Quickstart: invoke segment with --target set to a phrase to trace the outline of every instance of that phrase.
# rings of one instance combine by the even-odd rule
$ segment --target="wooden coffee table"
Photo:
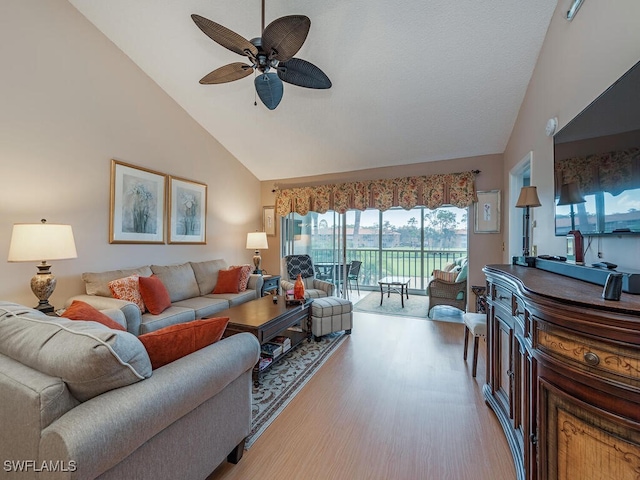
[[[380,288],[381,296],[380,307],[383,304],[384,292],[383,286],[387,286],[387,297],[389,297],[391,292],[399,293],[401,298],[401,304],[404,309],[404,296],[406,293],[406,298],[409,298],[408,290],[411,277],[393,276],[388,276],[383,278],[378,281]]]
[[[311,299],[307,299],[303,305],[286,306],[284,296],[278,296],[278,303],[273,303],[273,296],[266,296],[259,299],[250,301],[217,313],[216,316],[223,317],[229,317],[229,322],[224,333],[224,337],[243,332],[253,333],[262,345],[280,335],[285,335],[291,338],[291,350],[305,339],[311,342]],[[260,360],[254,367],[252,376],[254,385],[259,387],[259,376],[261,372],[266,370],[283,355],[279,355],[265,369],[259,370]],[[298,325],[301,331],[287,330]]]

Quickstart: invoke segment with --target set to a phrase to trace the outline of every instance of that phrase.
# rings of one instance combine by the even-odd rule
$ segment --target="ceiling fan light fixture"
[[[195,13],[191,17],[199,29],[218,44],[240,55],[248,58],[252,65],[237,62],[220,67],[203,77],[199,83],[207,85],[225,83],[241,79],[249,75],[255,70],[261,73],[254,80],[257,95],[268,109],[272,110],[277,107],[283,96],[283,82],[312,89],[326,89],[332,86],[331,82],[324,72],[309,62],[293,57],[302,46],[307,37],[311,22],[309,18],[303,15],[291,15],[279,18],[264,27],[264,0],[262,0],[262,36],[248,40],[225,27]],[[273,68],[277,72],[268,72]]]

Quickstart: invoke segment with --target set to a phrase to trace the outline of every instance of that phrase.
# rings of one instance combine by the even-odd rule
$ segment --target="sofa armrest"
[[[69,306],[73,300],[79,300],[85,302],[99,310],[107,310],[116,309],[121,311],[124,316],[125,321],[124,325],[128,332],[137,336],[140,334],[141,318],[141,313],[139,307],[134,303],[123,300],[95,295],[80,294],[69,298],[65,303],[65,308]],[[118,319],[114,318],[119,323]]]
[[[256,298],[260,298],[264,281],[263,276],[258,274],[251,274],[247,285],[247,289],[251,289],[256,291]]]
[[[315,289],[323,290],[327,295],[328,296],[333,296],[335,288],[334,284],[323,280],[315,279],[314,278],[313,284]]]
[[[291,282],[286,280],[281,280],[280,285],[282,292],[283,295],[286,295],[286,292],[289,290],[293,290],[295,285]]]
[[[63,478],[94,478],[114,467],[150,439],[216,395],[245,373],[250,371],[259,359],[260,346],[255,336],[246,332],[231,336],[153,371],[153,375],[149,378],[126,387],[112,390],[82,403],[65,414],[42,431],[40,446],[40,460],[53,459],[65,462],[74,461],[78,469]],[[250,427],[251,374],[248,374],[246,387],[247,403],[247,434]]]

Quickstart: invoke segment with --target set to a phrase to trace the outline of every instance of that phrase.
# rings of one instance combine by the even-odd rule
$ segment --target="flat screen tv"
[[[584,235],[619,235],[640,234],[640,61],[619,79],[554,136],[555,222],[555,236],[565,236],[571,230],[578,230]],[[557,206],[564,185],[563,203],[570,203]],[[567,197],[569,191],[574,193]]]

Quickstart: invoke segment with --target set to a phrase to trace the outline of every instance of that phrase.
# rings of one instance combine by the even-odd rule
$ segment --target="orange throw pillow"
[[[213,291],[212,294],[235,293],[239,293],[239,282],[242,269],[241,267],[233,267],[228,269],[219,271],[217,282]]]
[[[241,272],[239,282],[239,292],[243,292],[247,290],[248,283],[250,276],[254,268],[250,265],[246,264],[239,266],[232,266],[229,268],[241,268]]]
[[[154,315],[158,315],[171,306],[171,302],[169,294],[166,288],[160,279],[157,276],[153,275],[149,277],[139,277],[139,285],[141,296],[148,311]]]
[[[87,303],[79,300],[73,300],[71,305],[67,308],[61,316],[62,317],[73,320],[81,320],[98,322],[112,329],[126,331],[124,327],[108,316]]]
[[[198,320],[174,325],[141,335],[138,338],[144,345],[150,358],[153,370],[163,366],[220,340],[229,321],[229,317],[219,317],[215,318]]]
[[[130,276],[108,282],[108,286],[114,298],[128,301],[136,303],[142,313],[145,313],[146,309],[144,302],[140,293],[139,282],[139,275],[135,274]]]

